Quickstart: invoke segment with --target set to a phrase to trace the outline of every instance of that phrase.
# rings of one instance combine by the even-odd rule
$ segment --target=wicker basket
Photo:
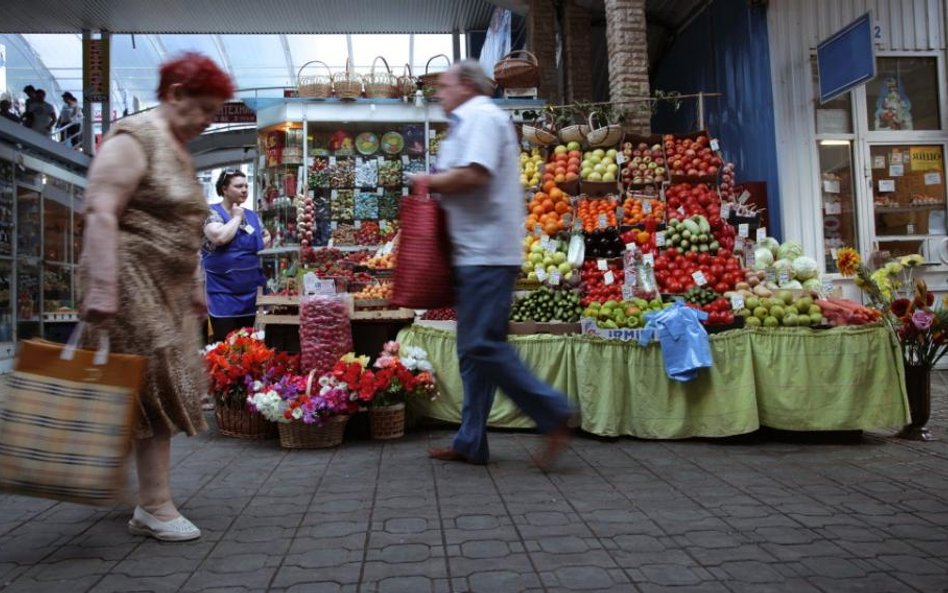
[[[329,418],[323,425],[307,424],[300,422],[278,423],[279,440],[281,448],[294,449],[311,449],[336,447],[342,443],[346,424],[349,419],[349,415],[340,415]]]
[[[397,96],[398,92],[398,88],[396,84],[396,80],[385,58],[381,56],[377,56],[372,63],[370,74],[363,77],[366,98],[392,98]],[[386,68],[382,71],[376,72],[376,64],[380,59]]]
[[[372,407],[369,409],[370,431],[372,439],[379,440],[395,439],[404,436],[405,430],[405,403],[401,403],[388,406]]]
[[[441,72],[428,72],[432,61],[440,57],[444,58],[449,68],[450,68],[451,64],[450,58],[444,54],[438,54],[428,59],[427,63],[426,61],[425,73],[419,76],[418,77],[418,82],[426,96],[434,94],[437,84]]]
[[[539,83],[539,72],[538,61],[535,55],[526,50],[515,50],[498,61],[494,67],[494,79],[497,84],[505,88],[530,88],[537,87]]]
[[[589,147],[595,148],[600,147],[604,147],[617,146],[621,140],[623,135],[623,129],[621,125],[615,124],[609,124],[597,128],[594,122],[595,114],[589,114],[589,130],[586,135],[586,141]]]
[[[413,97],[418,89],[418,82],[412,74],[411,69],[409,64],[405,64],[404,66],[402,75],[396,78],[397,96]]]
[[[333,76],[333,83],[335,95],[338,99],[350,100],[359,98],[362,94],[362,82],[358,75],[350,69],[350,60],[347,58],[344,71],[337,73]]]
[[[268,420],[261,414],[252,412],[245,408],[233,408],[215,404],[215,417],[221,434],[228,437],[257,440],[269,439],[277,437],[277,428],[276,424]]]
[[[327,98],[331,96],[333,88],[332,81],[332,76],[328,66],[323,62],[318,60],[314,60],[306,63],[299,69],[297,79],[297,94],[301,97],[306,97]],[[304,70],[309,66],[315,64],[321,65],[326,69],[326,74],[303,75]]]
[[[577,142],[581,143],[585,142],[587,133],[589,132],[590,127],[582,123],[577,125],[567,126],[559,130],[558,135],[562,143]]]

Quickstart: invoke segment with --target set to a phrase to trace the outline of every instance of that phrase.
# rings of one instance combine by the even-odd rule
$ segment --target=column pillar
[[[610,101],[619,102],[635,97],[649,96],[649,69],[646,29],[645,0],[604,0],[607,26],[606,34],[609,59],[608,67],[609,77]],[[639,134],[649,134],[651,130],[650,112],[639,104],[621,105],[627,112],[625,126],[628,131]]]

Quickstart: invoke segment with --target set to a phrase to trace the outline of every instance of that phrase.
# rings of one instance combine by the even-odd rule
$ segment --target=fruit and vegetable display
[[[360,290],[352,294],[353,299],[358,300],[388,300],[392,298],[394,290],[394,286],[392,282],[385,281],[373,284],[369,284]]]
[[[645,184],[662,183],[669,177],[665,164],[665,155],[661,144],[654,144],[650,146],[647,142],[624,142],[622,152],[627,162],[622,167],[622,182],[624,186]]]
[[[615,199],[605,198],[597,199],[581,198],[578,203],[576,214],[580,221],[584,232],[590,233],[596,229],[612,227],[617,227],[616,211],[618,203]]]
[[[607,149],[598,148],[583,153],[580,165],[580,177],[582,180],[598,182],[615,182],[619,174],[619,167],[616,161],[618,151],[613,148]]]
[[[692,136],[680,137],[670,134],[663,135],[665,158],[672,176],[688,176],[695,177],[716,176],[723,162],[711,147],[711,140],[706,133],[702,132]]]
[[[457,319],[456,315],[456,311],[452,306],[447,308],[429,309],[422,314],[420,318],[424,320],[441,321],[453,321]]]
[[[529,235],[523,239],[524,259],[521,269],[525,278],[529,281],[555,286],[563,285],[574,286],[578,285],[580,281],[579,273],[575,269],[581,262],[574,257],[571,261],[569,254],[569,242],[562,242],[554,239],[545,241],[535,236]]]
[[[744,306],[735,313],[744,318],[746,327],[791,327],[818,326],[826,323],[824,316],[824,308],[833,307],[823,300],[815,300],[809,295],[796,297],[790,290],[781,290],[769,297],[747,296],[744,300]]]
[[[549,322],[553,321],[566,322],[578,322],[583,309],[580,305],[580,298],[576,291],[543,287],[526,296],[516,299],[513,304],[511,312],[511,321],[518,322],[534,321],[539,322]]]
[[[665,222],[665,203],[659,199],[645,196],[643,197],[629,197],[622,204],[624,212],[622,223],[624,225],[641,225],[651,221],[657,224]]]
[[[564,218],[573,214],[568,195],[554,185],[549,187],[547,191],[537,191],[527,204],[528,214],[525,221],[525,227],[527,231],[536,234],[537,229],[549,236],[553,236],[566,228],[566,222]]]
[[[546,171],[552,172],[552,181],[560,183],[574,180],[579,177],[581,169],[582,155],[579,144],[574,142],[567,145],[557,145],[553,150],[552,157],[546,167]]]
[[[583,264],[581,274],[583,293],[581,303],[585,308],[594,302],[604,303],[610,300],[618,301],[622,299],[622,287],[625,280],[625,272],[621,261],[597,259],[593,260],[586,260]]]
[[[521,152],[520,157],[521,185],[525,188],[534,188],[540,186],[543,173],[545,160],[539,148],[535,147],[528,151]]]
[[[593,301],[582,310],[582,317],[594,319],[598,327],[604,329],[641,328],[645,326],[645,315],[650,312],[661,310],[671,305],[659,299],[648,300],[639,298],[634,298],[630,300],[608,300],[602,303]]]

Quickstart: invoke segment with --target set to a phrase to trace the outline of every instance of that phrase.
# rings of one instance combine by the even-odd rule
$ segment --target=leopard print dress
[[[107,323],[112,351],[146,356],[148,360],[146,374],[139,398],[141,411],[136,432],[137,438],[149,438],[158,430],[194,434],[207,429],[200,398],[208,391],[201,355],[201,327],[192,305],[203,226],[209,209],[190,162],[181,157],[172,144],[173,140],[152,111],[127,118],[114,125],[106,139],[119,134],[130,134],[143,148],[148,161],[146,174],[118,221],[118,283],[119,313]],[[90,347],[94,343],[92,335],[85,335],[85,341]],[[80,261],[80,275],[84,267],[95,262]]]

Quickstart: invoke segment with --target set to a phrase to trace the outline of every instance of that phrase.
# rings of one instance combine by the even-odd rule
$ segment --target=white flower
[[[400,360],[401,364],[407,368],[405,369],[411,370],[415,370],[417,366],[417,360],[413,357],[401,357]]]
[[[293,409],[292,414],[293,418],[297,420],[302,418],[304,413],[302,408],[298,407],[298,408]]]
[[[327,375],[324,375],[319,378],[318,382],[321,387],[325,387],[330,385],[331,381],[331,376]]]
[[[420,348],[416,347],[406,347],[403,353],[407,358],[422,359],[426,359],[427,355],[426,351]]]
[[[417,365],[418,370],[425,372],[432,372],[433,368],[432,364],[426,360],[420,360]]]

